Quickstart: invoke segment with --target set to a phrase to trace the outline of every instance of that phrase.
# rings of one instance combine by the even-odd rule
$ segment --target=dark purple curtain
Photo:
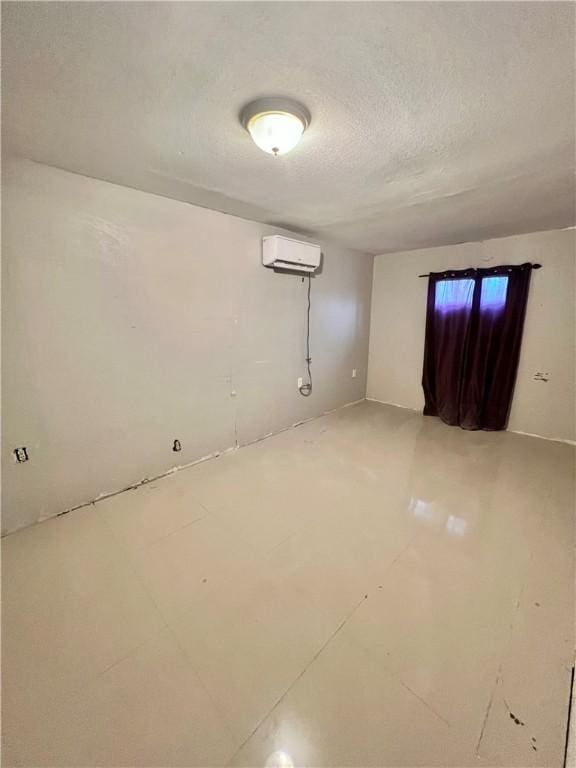
[[[532,264],[483,269],[451,270],[441,273],[430,273],[428,291],[423,377],[422,382],[425,398],[424,414],[438,416],[446,423],[468,429],[502,430],[506,428],[517,371]]]

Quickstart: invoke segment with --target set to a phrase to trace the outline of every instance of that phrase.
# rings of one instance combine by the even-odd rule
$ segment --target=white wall
[[[544,269],[533,271],[515,393],[508,428],[551,438],[576,440],[575,411],[575,272],[576,232],[572,230],[557,230],[472,243],[377,256],[374,262],[368,383],[367,397],[420,410],[424,403],[421,382],[425,327],[427,280],[417,278],[420,274],[452,268],[478,267],[509,263],[540,262]],[[534,381],[533,376],[537,371],[549,374],[549,382]]]
[[[249,441],[365,396],[372,258],[325,244],[323,272],[312,280],[311,340],[314,393],[307,400],[297,392],[297,378],[304,375],[306,284],[299,276],[280,275],[261,267],[261,236],[281,230],[182,203],[21,160],[6,165],[3,189],[3,374],[3,529],[7,532],[206,455]],[[11,451],[26,445],[31,460],[16,465]],[[173,439],[181,440],[182,452],[172,452]]]

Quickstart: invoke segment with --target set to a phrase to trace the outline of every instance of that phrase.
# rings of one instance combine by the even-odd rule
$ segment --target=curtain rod
[[[542,265],[538,263],[533,263],[535,264],[531,264],[531,268],[536,270],[542,268]],[[418,275],[419,278],[422,278],[429,277],[431,273],[428,273],[424,274]],[[475,271],[479,268],[468,268],[470,269],[462,270],[453,270],[455,271]],[[442,270],[445,272],[453,271],[451,270]],[[488,268],[484,268],[486,269],[490,269],[489,266]],[[442,273],[438,273],[436,274],[440,274]]]

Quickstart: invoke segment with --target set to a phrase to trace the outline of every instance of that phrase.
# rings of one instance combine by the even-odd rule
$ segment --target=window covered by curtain
[[[469,429],[501,430],[506,427],[511,404],[519,357],[532,264],[431,273],[429,279],[423,376],[422,382],[425,396],[424,414],[438,416],[446,423]]]

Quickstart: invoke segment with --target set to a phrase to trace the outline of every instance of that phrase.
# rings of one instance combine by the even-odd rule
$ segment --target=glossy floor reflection
[[[220,458],[7,537],[3,542],[3,766],[562,766],[573,649],[574,450],[570,446],[507,433],[465,432],[407,410],[362,402]]]

